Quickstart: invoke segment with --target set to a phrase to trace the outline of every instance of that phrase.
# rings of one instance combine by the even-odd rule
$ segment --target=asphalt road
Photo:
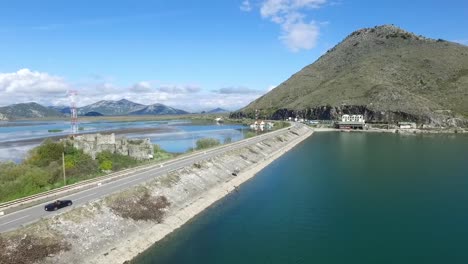
[[[236,142],[217,149],[208,150],[183,158],[171,161],[167,161],[162,167],[158,165],[151,169],[141,172],[136,172],[127,176],[127,177],[103,184],[98,184],[93,188],[69,195],[61,199],[69,199],[73,201],[73,206],[64,208],[55,212],[45,211],[44,204],[33,206],[4,216],[0,216],[0,233],[16,229],[20,227],[34,222],[46,217],[51,217],[55,215],[87,203],[91,201],[104,197],[115,192],[121,191],[130,187],[140,184],[177,169],[192,165],[194,163],[211,158],[224,153],[228,151],[240,148],[257,143],[267,138],[283,133],[285,131],[275,131],[255,137]],[[293,126],[300,126],[299,123]]]

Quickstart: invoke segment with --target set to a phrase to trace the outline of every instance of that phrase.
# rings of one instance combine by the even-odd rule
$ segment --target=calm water
[[[468,136],[402,136],[390,134],[328,133],[316,134],[269,166],[253,179],[241,186],[238,193],[232,194],[209,209],[136,259],[135,263],[172,263],[176,264],[193,263],[340,263],[468,263]]]
[[[217,139],[222,143],[229,138],[233,142],[243,139],[247,128],[241,125],[235,124],[217,124],[214,122],[209,122],[202,124],[193,124],[188,120],[172,120],[168,121],[146,121],[124,122],[110,122],[106,121],[92,122],[82,122],[78,125],[82,127],[84,132],[103,133],[110,130],[141,128],[167,128],[171,132],[155,133],[148,132],[142,133],[130,133],[124,135],[130,138],[141,137],[146,138],[150,138],[153,144],[159,144],[165,151],[176,153],[182,153],[193,147],[198,139],[210,137]],[[29,150],[37,146],[39,143],[18,143],[14,141],[49,137],[52,136],[67,136],[70,132],[70,123],[65,121],[49,121],[45,122],[31,121],[23,122],[0,122],[0,161],[12,160],[19,163],[26,155]],[[47,131],[55,129],[59,129],[64,131],[57,133],[51,133]]]

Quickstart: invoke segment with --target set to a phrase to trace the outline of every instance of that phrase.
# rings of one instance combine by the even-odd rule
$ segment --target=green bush
[[[39,146],[33,149],[29,152],[29,156],[26,160],[26,164],[27,163],[37,166],[42,167],[48,166],[52,161],[56,161],[61,160],[62,156],[62,152],[64,151],[64,146],[60,143],[54,142],[50,139],[47,139]]]
[[[108,171],[112,170],[112,161],[108,160],[104,160],[104,161],[100,163],[100,169],[104,171]]]
[[[212,138],[205,138],[197,140],[196,145],[196,149],[198,150],[205,149],[220,145],[220,141],[216,139]]]
[[[108,162],[111,162],[110,163],[112,170],[117,171],[122,169],[131,167],[136,165],[140,162],[139,161],[131,157],[118,154],[109,152],[110,151],[106,151],[102,152],[97,155],[97,159],[99,163],[100,168],[102,169],[103,164],[107,164],[103,167],[109,166]]]
[[[250,131],[245,134],[245,138],[250,138],[256,136],[256,133],[251,131]]]

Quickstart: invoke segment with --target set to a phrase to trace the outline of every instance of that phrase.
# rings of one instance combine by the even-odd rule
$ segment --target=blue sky
[[[66,90],[79,90],[78,105],[84,105],[102,99],[128,99],[147,104],[160,103],[193,111],[221,106],[231,110],[241,107],[287,79],[293,74],[314,61],[322,54],[357,29],[391,23],[416,34],[468,44],[468,1],[400,1],[300,0],[280,0],[156,1],[94,1],[32,0],[28,1],[3,1],[0,13],[0,105],[32,101],[48,104],[67,104]]]

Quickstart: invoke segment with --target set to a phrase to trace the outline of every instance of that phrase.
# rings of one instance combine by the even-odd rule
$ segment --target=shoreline
[[[245,171],[241,173],[236,177],[212,188],[206,192],[201,194],[189,204],[185,207],[168,214],[163,223],[153,226],[148,230],[138,232],[128,237],[122,246],[116,248],[107,255],[98,255],[91,263],[98,264],[109,263],[109,258],[114,263],[128,263],[148,249],[156,243],[171,233],[175,231],[208,208],[213,204],[232,192],[239,186],[251,179],[259,172],[284,154],[292,149],[313,134],[314,130],[310,129],[307,132],[273,153],[262,161],[249,168]]]
[[[364,133],[389,133],[393,134],[412,135],[426,134],[429,135],[439,134],[443,135],[452,134],[468,134],[468,130],[462,130],[464,129],[453,131],[455,130],[438,130],[430,129],[426,130],[416,129],[383,129],[375,128],[364,130],[353,130],[330,128],[316,128],[310,127],[316,132],[341,132]]]
[[[126,135],[136,133],[147,133],[151,132],[161,134],[175,131],[176,130],[171,128],[165,127],[143,127],[139,128],[129,128],[115,129],[96,131],[85,132],[77,133],[77,135],[90,134],[109,134],[113,133],[116,135]],[[30,145],[39,144],[45,140],[50,139],[55,140],[68,137],[68,135],[51,135],[49,136],[38,137],[36,138],[24,139],[0,142],[0,147],[15,147],[26,146]]]

